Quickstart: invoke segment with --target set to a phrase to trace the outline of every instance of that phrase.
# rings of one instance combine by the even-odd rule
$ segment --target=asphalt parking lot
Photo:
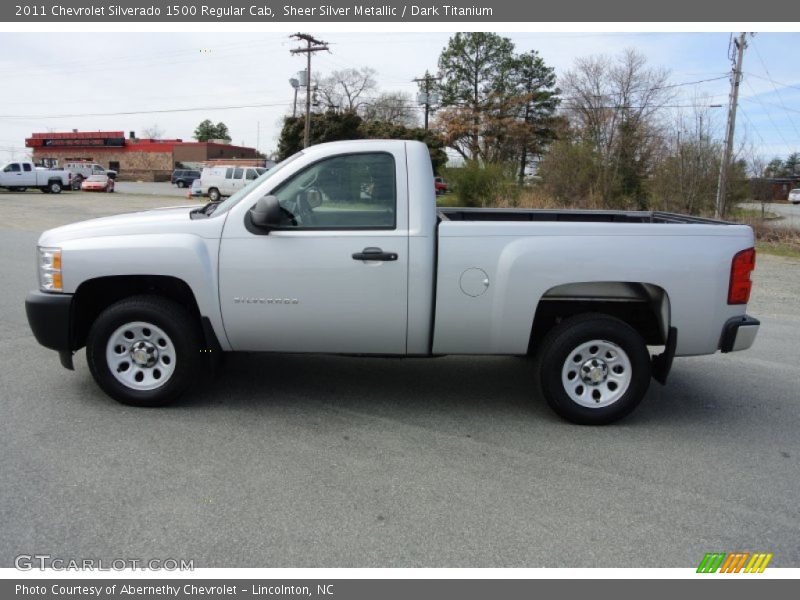
[[[0,259],[4,281],[0,291],[0,387],[3,401],[0,429],[0,567],[10,567],[18,554],[46,553],[60,558],[185,558],[199,567],[540,567],[695,567],[707,551],[774,552],[773,566],[800,567],[800,345],[800,261],[760,255],[750,312],[764,323],[750,352],[677,360],[666,388],[654,383],[642,405],[624,422],[599,429],[563,423],[532,393],[528,361],[517,358],[370,359],[295,355],[238,355],[231,358],[215,382],[174,407],[152,410],[124,407],[107,398],[92,382],[81,350],[73,373],[60,368],[56,354],[37,345],[26,324],[23,303],[26,292],[35,287],[34,248],[41,229],[89,217],[181,202],[145,194],[0,194]]]

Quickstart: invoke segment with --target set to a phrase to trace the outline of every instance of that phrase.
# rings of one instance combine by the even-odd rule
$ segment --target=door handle
[[[352,258],[355,260],[374,261],[396,261],[398,258],[398,254],[391,252],[384,252],[381,248],[375,247],[366,247],[363,251],[352,254]]]

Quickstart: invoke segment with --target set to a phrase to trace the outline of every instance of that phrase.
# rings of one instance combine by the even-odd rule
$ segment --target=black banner
[[[363,2],[348,0],[264,0],[260,2],[251,0],[138,0],[114,3],[100,0],[34,0],[26,3],[3,3],[0,7],[0,20],[15,22],[293,22],[297,23],[342,22],[659,22],[796,22],[800,16],[800,4],[778,0],[762,0],[756,3],[746,0],[728,0],[724,3],[677,0],[670,2],[642,2],[638,0],[573,0],[569,2],[558,2],[506,0],[451,0],[413,3],[402,0]]]
[[[543,580],[410,580],[370,579],[364,580],[342,579],[318,580],[252,580],[108,579],[80,580],[74,579],[8,580],[0,581],[0,597],[6,600],[13,598],[35,598],[39,600],[56,600],[94,598],[106,600],[154,600],[208,598],[248,599],[259,597],[275,600],[377,600],[441,600],[448,597],[463,600],[484,600],[488,598],[550,598],[565,595],[569,598],[647,598],[651,600],[682,598],[724,598],[734,600],[756,597],[782,598],[795,597],[796,582],[789,579],[761,579],[732,576],[706,575],[689,580]]]

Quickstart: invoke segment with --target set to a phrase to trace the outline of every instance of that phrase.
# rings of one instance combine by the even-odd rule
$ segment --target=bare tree
[[[566,73],[562,81],[564,112],[580,137],[594,147],[602,163],[600,190],[606,204],[635,201],[641,204],[645,201],[642,185],[651,168],[661,141],[663,109],[673,97],[672,90],[667,84],[669,72],[664,69],[648,67],[645,57],[635,49],[628,49],[615,58],[604,56],[592,56],[576,60],[574,68]]]
[[[653,206],[662,210],[677,211],[693,214],[708,213],[714,210],[721,149],[719,141],[714,139],[711,116],[707,108],[695,108],[692,112],[678,114],[673,125],[664,135],[664,142],[653,167],[650,184]]]
[[[753,148],[750,149],[748,162],[749,180],[749,189],[752,200],[759,202],[761,206],[761,218],[764,219],[766,215],[766,206],[772,199],[772,187],[770,182],[766,175],[768,167],[768,161]]]
[[[376,77],[376,71],[369,67],[362,67],[358,69],[351,68],[334,71],[328,75],[315,80],[320,103],[326,108],[341,111],[360,112],[368,101],[365,97],[377,89]]]
[[[148,127],[147,127],[142,130],[142,135],[144,139],[158,139],[162,138],[165,132],[158,124],[154,124]]]
[[[403,92],[383,92],[363,108],[363,115],[366,121],[381,121],[407,127],[419,127],[419,117],[417,107],[412,98],[411,94]]]

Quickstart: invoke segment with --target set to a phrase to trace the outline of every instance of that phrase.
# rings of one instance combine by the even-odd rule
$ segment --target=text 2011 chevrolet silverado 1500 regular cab
[[[760,323],[746,313],[755,259],[753,231],[745,226],[657,212],[436,209],[431,163],[425,144],[402,141],[356,141],[315,145],[288,159],[224,202],[101,218],[56,228],[41,235],[38,248],[39,289],[25,301],[29,323],[39,343],[60,353],[62,365],[72,369],[72,353],[85,346],[89,369],[102,390],[123,403],[144,406],[165,404],[185,392],[223,351],[251,351],[429,357],[451,354],[536,356],[531,365],[532,396],[541,394],[559,415],[577,423],[606,424],[631,412],[646,393],[652,377],[664,383],[674,357],[744,350],[752,345]]]

